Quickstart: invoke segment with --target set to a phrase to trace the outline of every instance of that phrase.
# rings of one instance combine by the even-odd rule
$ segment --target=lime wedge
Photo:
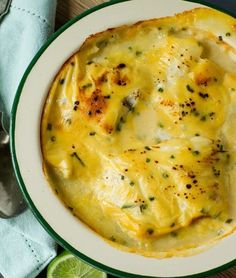
[[[92,267],[86,264],[70,253],[66,251],[65,251],[57,257],[49,264],[47,272],[47,278],[106,278],[107,274]]]

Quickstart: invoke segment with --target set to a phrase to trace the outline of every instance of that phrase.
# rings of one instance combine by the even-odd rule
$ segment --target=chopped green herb
[[[231,35],[230,31],[229,33],[228,31],[226,34],[227,37],[230,37]]]
[[[194,116],[198,117],[200,114],[198,111],[193,111]]]
[[[153,197],[149,197],[149,199],[151,202],[155,200],[155,197],[151,196]]]
[[[187,86],[186,84],[186,88],[189,92],[193,93],[194,91],[194,89],[188,84]]]
[[[175,222],[173,222],[170,226],[171,228],[175,226]]]
[[[125,179],[124,175],[121,175],[121,180],[124,180]]]
[[[219,218],[222,213],[221,211],[217,213],[213,216],[214,219]]]
[[[163,91],[164,93],[164,89],[161,87],[157,89],[159,90],[158,91],[162,93]]]
[[[200,212],[204,215],[207,215],[208,213],[206,209],[204,208],[202,208]]]
[[[104,48],[108,45],[108,41],[106,40],[102,40],[98,42],[97,45],[98,48]]]
[[[93,61],[90,61],[86,64],[89,65],[90,65],[94,63]]]
[[[86,89],[92,87],[92,83],[88,83],[84,85],[83,84],[82,89]]]
[[[66,124],[71,125],[72,121],[71,119],[66,119]]]
[[[195,151],[194,151],[191,153],[195,156],[197,156],[201,153],[197,150]]]
[[[187,189],[191,189],[192,187],[192,185],[191,184],[187,184],[186,187]]]
[[[142,55],[142,51],[136,51],[135,53],[137,57],[141,56]]]
[[[223,41],[223,37],[221,36],[218,37],[219,41]]]
[[[218,170],[214,167],[212,167],[213,172],[214,176],[219,177],[220,175],[220,170]]]
[[[224,146],[221,144],[219,147],[219,152],[226,152],[224,150]]]
[[[161,128],[164,128],[164,125],[161,123],[160,123],[157,125]]]
[[[206,119],[206,116],[202,116],[200,120],[202,121],[206,121],[207,117]]]
[[[177,237],[178,236],[177,232],[172,231],[170,234],[172,237]]]
[[[170,156],[171,159],[175,159],[175,156],[173,155]]]
[[[146,158],[146,163],[148,163],[152,160],[150,158]]]
[[[126,64],[122,63],[120,63],[117,67],[118,69],[122,69],[126,67]]]
[[[147,231],[148,234],[151,235],[155,232],[154,231],[152,228],[148,228]]]
[[[53,136],[50,138],[52,142],[55,142],[56,141],[56,137],[54,136]]]
[[[47,128],[47,130],[51,131],[52,129],[52,124],[50,123],[48,123]]]
[[[61,78],[59,82],[61,86],[63,83],[64,85],[65,79],[64,78],[62,80]]]
[[[135,204],[125,204],[121,207],[121,209],[125,209],[134,208],[138,206]]]
[[[206,93],[199,92],[199,96],[204,99],[208,98],[210,96],[208,95],[210,94]]]
[[[234,220],[230,218],[226,220],[225,223],[229,224]]]
[[[71,155],[71,157],[75,157],[80,163],[84,168],[85,166],[85,165],[83,161],[78,155],[76,152],[73,152]]]
[[[147,146],[145,146],[145,149],[149,151],[151,150],[151,148]]]
[[[135,184],[132,180],[130,183],[131,186],[134,186]]]
[[[140,211],[143,212],[143,210],[147,209],[147,204],[144,203],[140,205]]]
[[[130,45],[128,48],[129,50],[133,50],[133,49]]]
[[[169,174],[167,173],[162,173],[162,177],[166,179],[169,178]]]
[[[110,239],[111,241],[116,242],[116,240],[114,236],[111,236]]]
[[[93,136],[97,133],[95,132],[90,132],[89,135],[91,136]]]
[[[198,137],[201,135],[197,133],[196,132],[195,136]]]

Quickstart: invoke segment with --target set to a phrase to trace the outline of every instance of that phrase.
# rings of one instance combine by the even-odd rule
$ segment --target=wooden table
[[[105,0],[58,0],[57,12],[56,17],[56,29],[57,29],[64,24],[70,19],[79,14],[85,10],[101,3],[106,2]],[[236,267],[235,267],[216,275],[210,277],[213,278],[236,278]],[[236,247],[232,246],[232,248],[236,248]]]

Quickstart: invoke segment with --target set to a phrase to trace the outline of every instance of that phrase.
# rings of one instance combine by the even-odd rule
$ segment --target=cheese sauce
[[[146,21],[109,30],[89,37],[78,51],[65,63],[52,84],[43,112],[41,130],[41,136],[44,170],[49,183],[73,214],[118,248],[148,256],[161,258],[169,256],[190,255],[200,251],[229,234],[235,229],[236,209],[235,173],[236,107],[236,20],[228,16],[209,9],[197,9],[172,17]]]

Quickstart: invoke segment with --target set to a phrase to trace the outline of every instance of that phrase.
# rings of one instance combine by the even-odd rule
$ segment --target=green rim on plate
[[[43,45],[34,57],[25,72],[18,87],[14,101],[11,113],[10,138],[11,144],[11,151],[13,162],[14,168],[20,188],[31,210],[37,219],[48,233],[64,248],[72,253],[77,256],[85,262],[101,270],[114,275],[118,277],[125,278],[150,278],[155,276],[146,276],[129,273],[118,270],[105,265],[94,260],[81,253],[74,248],[56,233],[52,228],[46,221],[37,209],[34,204],[27,190],[22,177],[18,163],[16,154],[15,141],[15,130],[17,110],[23,87],[31,71],[36,63],[44,52],[55,39],[67,29],[75,23],[84,17],[96,11],[109,6],[123,2],[129,1],[131,0],[111,0],[111,1],[104,3],[87,10],[69,21],[51,36],[47,42]],[[231,267],[236,265],[236,259],[223,265],[205,272],[200,273],[191,275],[183,276],[182,277],[188,278],[197,277],[205,277],[225,270]],[[219,10],[233,15],[229,10],[222,8],[217,7],[213,5],[208,5]],[[190,2],[194,2],[202,4],[207,5],[205,1],[203,0],[184,0]]]

